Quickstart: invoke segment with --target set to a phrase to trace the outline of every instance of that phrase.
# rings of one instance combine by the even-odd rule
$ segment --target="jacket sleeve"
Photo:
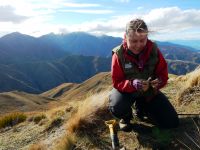
[[[157,78],[159,78],[161,82],[158,88],[159,89],[160,89],[166,85],[167,84],[168,76],[168,70],[167,63],[165,59],[159,49],[158,50],[158,62],[156,66],[155,73]]]
[[[125,79],[125,76],[120,62],[117,55],[116,54],[115,52],[112,56],[112,60],[111,71],[112,79],[114,88],[118,89],[121,92],[129,92],[127,93],[135,92],[136,90],[131,84],[130,82],[132,81]]]

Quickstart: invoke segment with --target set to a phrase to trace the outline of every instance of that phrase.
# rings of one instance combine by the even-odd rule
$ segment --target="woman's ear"
[[[127,41],[127,35],[128,34],[124,33],[124,41]]]

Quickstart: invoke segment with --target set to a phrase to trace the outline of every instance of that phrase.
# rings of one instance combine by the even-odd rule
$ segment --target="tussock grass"
[[[64,120],[60,117],[56,117],[58,118],[55,118],[52,120],[51,121],[47,126],[46,131],[50,131],[54,128],[59,127],[63,124]]]
[[[70,114],[73,109],[73,107],[68,104],[65,104],[65,106],[61,106],[50,110],[46,112],[47,119],[48,117],[50,121],[52,118],[56,118],[59,117],[67,119],[66,116],[67,118],[69,114],[69,112]]]
[[[76,140],[76,138],[74,134],[70,134],[70,135],[65,134],[62,138],[59,139],[58,144],[52,149],[57,150],[72,150],[75,144]]]
[[[98,144],[99,140],[95,140],[96,135],[95,137],[97,127],[98,128],[102,128],[102,126],[105,126],[104,121],[106,118],[110,117],[107,110],[107,105],[108,93],[110,92],[101,92],[103,93],[95,94],[96,95],[88,94],[88,96],[85,100],[81,102],[76,112],[72,114],[71,118],[67,121],[66,128],[66,132],[67,134],[63,136],[55,146],[55,150],[69,150],[73,149],[77,141],[78,136],[89,137],[87,138],[92,139],[94,142],[94,139]],[[92,137],[89,136],[92,135]]]
[[[30,121],[32,121],[37,124],[42,120],[47,118],[45,114],[43,113],[41,114],[35,115],[28,118],[28,121],[32,122]]]
[[[53,109],[47,112],[48,119],[49,118],[53,118],[60,117],[64,117],[65,113],[64,108],[58,107],[60,108]]]
[[[8,126],[13,126],[26,120],[27,116],[23,113],[17,112],[13,112],[15,113],[11,113],[1,117],[0,120],[0,129]]]
[[[91,132],[91,129],[93,129],[98,126],[100,126],[105,123],[104,122],[103,117],[109,116],[107,109],[107,106],[108,92],[103,92],[105,93],[102,93],[90,96],[91,97],[86,98],[86,100],[81,103],[76,114],[70,118],[67,124],[67,131],[71,133],[77,133],[77,134],[85,132]]]
[[[51,121],[49,123],[46,128],[46,131],[50,131],[54,128],[59,127],[64,123],[67,118],[66,119],[67,113],[65,110],[65,107],[58,107],[60,108],[56,108],[51,110],[46,113],[48,117]]]
[[[34,144],[29,147],[29,150],[47,150],[47,148],[44,144],[40,143],[38,144]]]
[[[193,93],[197,90],[199,90],[200,84],[200,69],[197,69],[192,72],[184,76],[179,77],[178,76],[177,81],[182,82],[182,87],[178,93],[177,92],[176,98],[179,104],[183,104],[182,103],[184,100],[184,96],[187,95],[187,96]],[[190,98],[186,98],[188,99]],[[188,101],[190,100],[186,100]]]
[[[179,81],[184,82],[184,86],[189,87],[197,86],[200,85],[200,68],[195,70],[194,71],[189,73],[184,76],[181,76],[177,77],[176,81]]]

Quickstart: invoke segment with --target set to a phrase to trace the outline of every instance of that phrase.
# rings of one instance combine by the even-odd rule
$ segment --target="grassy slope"
[[[102,72],[85,81],[81,84],[69,84],[67,83],[50,90],[40,95],[54,97],[52,96],[59,95],[55,97],[63,101],[68,101],[83,100],[89,95],[91,95],[95,93],[99,93],[108,89],[111,89],[111,80],[110,73],[108,72]],[[70,85],[70,89],[69,87]],[[61,93],[63,94],[60,94]]]
[[[42,111],[49,109],[49,105],[58,105],[58,102],[56,102],[56,99],[46,97],[34,94],[30,94],[23,92],[15,91],[11,91],[13,92],[8,92],[0,93],[0,115],[6,113],[8,113],[14,111],[20,111],[24,112],[35,111],[44,110]]]
[[[176,150],[181,149],[198,149],[199,145],[200,137],[199,128],[200,124],[198,116],[184,115],[180,115],[180,127],[176,129],[168,130],[160,130],[152,125],[145,122],[141,122],[137,120],[132,120],[133,125],[134,124],[132,132],[128,133],[123,132],[119,131],[118,134],[121,145],[125,146],[127,150],[138,149],[148,149],[146,150],[155,149],[172,149]],[[186,87],[189,83],[179,79],[172,75],[170,75],[170,79],[168,85],[161,90],[169,97],[169,99],[176,109],[179,114],[189,114],[187,113],[199,114],[200,106],[200,92],[198,88],[190,93],[189,92],[189,97],[194,97],[196,98],[188,101],[188,94],[185,98],[184,96],[182,102],[186,101],[188,103],[181,103],[176,98],[180,95],[176,93],[181,93],[183,88]],[[78,149],[111,149],[111,143],[108,130],[102,122],[109,118],[105,118],[105,116],[109,116],[107,111],[105,111],[105,115],[97,116],[95,117],[101,117],[101,123],[98,122],[98,126],[94,126],[93,122],[93,128],[89,127],[92,123],[88,122],[88,128],[84,128],[84,134],[80,131],[79,139],[76,145]],[[86,117],[86,121],[91,119]],[[81,126],[77,131],[81,130]],[[196,87],[200,87],[197,84]],[[186,78],[191,78],[190,76]],[[200,74],[197,74],[198,77]],[[111,115],[110,119],[112,119]]]
[[[59,139],[63,142],[61,137],[64,132],[64,126],[55,126],[51,132],[45,130],[50,123],[58,114],[62,114],[63,124],[71,125],[77,137],[75,144],[76,149],[82,150],[89,149],[93,150],[106,149],[111,149],[111,143],[108,128],[105,126],[104,121],[109,119],[113,119],[107,110],[106,105],[102,110],[101,106],[103,101],[107,102],[108,93],[111,88],[110,73],[101,73],[81,84],[77,85],[68,84],[64,84],[52,90],[42,94],[42,96],[46,96],[55,97],[65,103],[65,105],[49,112],[44,113],[49,114],[48,121],[41,126],[31,124],[28,122],[7,130],[1,131],[0,138],[0,149],[11,149],[8,147],[20,147],[23,149],[27,149],[30,144],[39,142],[48,147],[47,149],[57,150],[56,145]],[[176,150],[183,149],[188,149],[187,146],[191,149],[198,149],[198,147],[191,141],[189,137],[199,145],[200,137],[197,130],[200,128],[200,122],[199,118],[194,118],[191,116],[180,116],[180,120],[181,124],[179,128],[167,131],[161,131],[147,123],[133,120],[134,126],[132,132],[128,133],[118,131],[119,140],[121,145],[125,146],[127,150],[138,149],[167,149],[165,150],[172,149]],[[176,76],[170,76],[169,84],[162,90],[169,98],[175,107],[178,113],[199,113],[200,107],[200,89],[189,93],[197,99],[191,99],[186,103],[187,99],[182,100],[181,103],[177,101],[177,94],[184,86],[188,85],[186,76],[176,78]],[[108,91],[103,95],[101,94],[103,90]],[[67,127],[65,132],[70,132],[69,127]],[[24,140],[29,136],[30,141]],[[26,130],[27,134],[23,134]],[[34,132],[31,131],[33,127]],[[10,138],[11,134],[13,138]],[[9,138],[9,140],[4,140]]]
[[[168,130],[159,130],[151,125],[145,122],[141,122],[137,120],[132,119],[133,127],[132,132],[128,133],[119,131],[118,134],[119,140],[121,145],[126,147],[127,150],[138,149],[144,149],[148,150],[155,149],[162,149],[166,150],[170,149],[174,150],[185,149],[189,149],[188,148],[196,150],[200,144],[200,132],[199,134],[200,121],[198,117],[188,115],[180,116],[180,127],[176,129]],[[172,103],[175,107],[178,113],[183,113],[185,114],[190,113],[194,113],[199,114],[200,106],[199,102],[200,98],[199,96],[200,92],[196,91],[193,95],[199,98],[186,104],[188,105],[183,104],[179,104],[176,97],[177,93],[183,86],[182,80],[180,83],[177,79],[170,78],[168,85],[162,90],[169,98]],[[111,141],[109,135],[109,130],[104,126],[106,125],[100,124],[103,126],[92,129],[88,129],[88,134],[83,138],[76,144],[77,146],[84,141],[85,144],[82,144],[82,148],[78,147],[80,149],[111,149]],[[192,140],[197,143],[198,146],[192,142]],[[102,121],[106,119],[103,116]]]

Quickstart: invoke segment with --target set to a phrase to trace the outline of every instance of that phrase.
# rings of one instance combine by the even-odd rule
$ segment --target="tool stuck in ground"
[[[116,128],[117,122],[117,121],[113,119],[114,120],[111,120],[105,121],[106,126],[110,127],[109,128],[111,140],[112,142],[112,146],[113,150],[125,150],[125,147],[121,148],[120,149],[119,140],[117,134]]]

